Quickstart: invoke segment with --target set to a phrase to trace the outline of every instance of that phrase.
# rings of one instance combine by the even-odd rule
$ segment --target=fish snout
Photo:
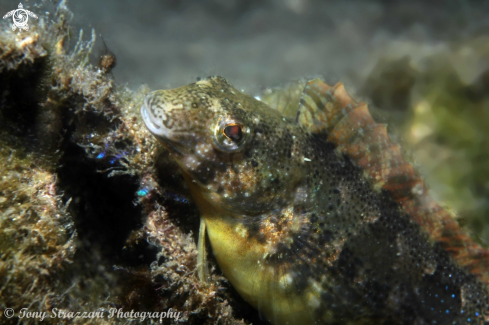
[[[158,100],[158,96],[157,92],[151,92],[145,97],[144,102],[140,110],[142,118],[146,126],[151,133],[157,137],[161,137],[168,138],[171,130],[167,127],[168,115],[165,105],[162,101]]]

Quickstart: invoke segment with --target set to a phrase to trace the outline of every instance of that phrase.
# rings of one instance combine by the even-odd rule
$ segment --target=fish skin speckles
[[[375,123],[365,104],[355,102],[340,83],[332,87],[318,79],[303,83],[304,91],[293,99],[266,96],[260,101],[235,89],[223,77],[210,77],[183,87],[150,93],[140,111],[148,128],[171,153],[178,163],[201,213],[202,220],[199,244],[199,268],[205,267],[204,230],[208,235],[212,250],[223,272],[243,298],[255,307],[274,324],[480,324],[488,317],[489,253],[475,244],[429,195],[423,182],[402,158],[398,146],[389,141],[385,125]],[[199,269],[203,282],[208,273]]]

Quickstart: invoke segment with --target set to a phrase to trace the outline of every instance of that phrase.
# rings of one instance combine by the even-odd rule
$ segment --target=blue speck
[[[101,159],[105,157],[105,153],[103,152],[101,152],[101,153],[97,155],[96,159]]]
[[[477,312],[475,313],[476,317],[479,317],[480,314]]]
[[[165,193],[164,191],[164,195],[169,198],[174,200],[176,202],[187,204],[190,202],[185,198],[174,193],[166,191]]]
[[[127,155],[129,153],[126,151],[123,152],[116,155],[117,160],[118,159],[122,158],[122,157]]]
[[[147,195],[150,192],[146,189],[142,189],[137,192],[137,196],[138,196],[142,197]]]
[[[446,310],[446,314],[449,314],[449,310]]]
[[[468,320],[469,323],[471,320],[471,318],[466,319]]]
[[[452,298],[455,298],[455,294],[452,294]]]

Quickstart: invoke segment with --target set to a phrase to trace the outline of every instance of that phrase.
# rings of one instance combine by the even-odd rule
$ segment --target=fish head
[[[256,214],[275,209],[278,204],[286,202],[290,186],[299,178],[290,171],[291,163],[284,163],[284,159],[294,160],[291,156],[293,142],[289,131],[284,127],[283,118],[279,113],[256,99],[237,90],[223,77],[210,77],[177,89],[153,91],[147,95],[141,108],[142,117],[148,129],[170,152],[177,162],[184,175],[210,203],[239,214]]]

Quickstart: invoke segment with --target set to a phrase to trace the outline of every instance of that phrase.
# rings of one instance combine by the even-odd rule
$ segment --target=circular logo
[[[14,315],[14,309],[10,308],[6,308],[4,311],[4,313],[5,317],[10,318],[12,318]]]
[[[13,20],[14,24],[18,27],[24,27],[26,24],[27,26],[28,19],[28,15],[25,9],[17,9],[13,15]]]
[[[39,17],[32,12],[23,8],[23,6],[20,2],[17,10],[12,10],[2,17],[4,19],[8,18],[12,16],[13,22],[12,30],[14,31],[18,28],[19,30],[22,29],[26,31],[30,30],[29,29],[28,20],[29,16],[30,16],[37,19]]]

